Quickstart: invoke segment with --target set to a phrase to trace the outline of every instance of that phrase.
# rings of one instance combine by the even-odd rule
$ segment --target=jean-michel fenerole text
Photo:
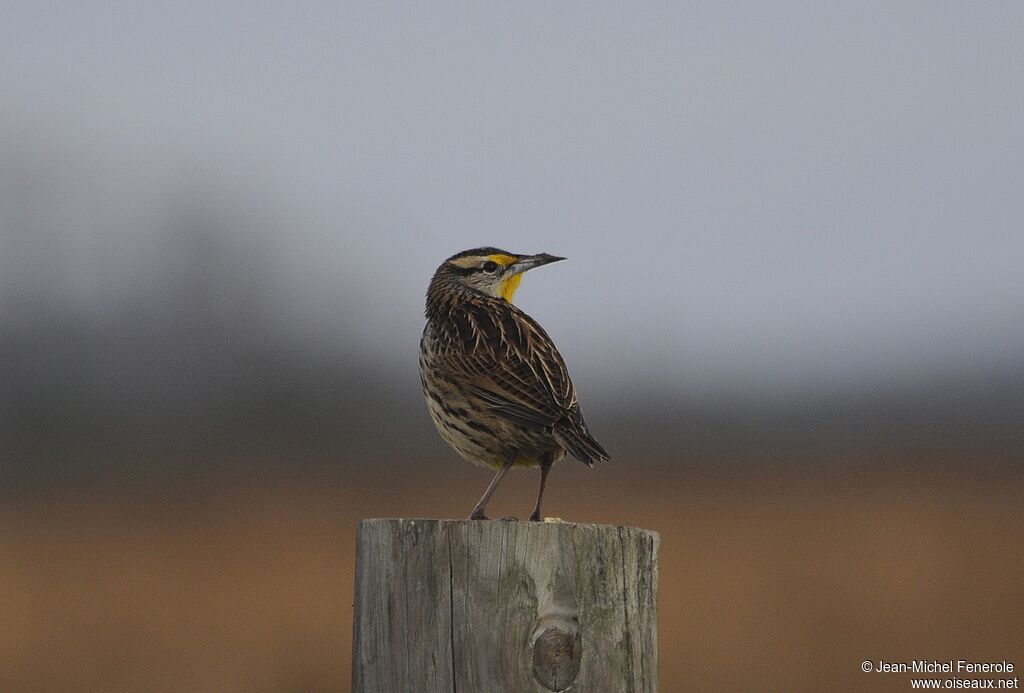
[[[963,660],[949,660],[945,661],[929,660],[914,660],[910,662],[891,662],[879,659],[875,667],[875,671],[881,673],[909,672],[918,673],[1004,673],[1013,672],[1015,668],[1013,663],[1004,660],[999,662],[974,662]]]

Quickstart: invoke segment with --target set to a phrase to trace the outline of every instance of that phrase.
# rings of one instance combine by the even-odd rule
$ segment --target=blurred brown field
[[[862,473],[682,472],[647,471],[639,460],[624,458],[594,470],[563,463],[552,477],[548,512],[571,521],[637,525],[662,533],[660,627],[661,690],[907,690],[910,674],[861,674],[862,660],[1005,659],[1024,666],[1024,544],[1022,479],[1007,472],[927,471],[883,462]],[[458,517],[465,514],[486,482],[488,473],[448,460],[430,460],[429,473],[346,479],[337,475],[271,478],[264,474],[228,483],[168,488],[144,483],[30,500],[6,499],[0,509],[0,691],[342,691],[349,690],[354,526],[358,518],[378,516]],[[528,514],[536,475],[519,472],[497,495],[492,514]]]

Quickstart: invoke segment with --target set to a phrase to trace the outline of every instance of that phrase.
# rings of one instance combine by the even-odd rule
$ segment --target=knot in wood
[[[554,627],[549,627],[536,638],[533,648],[533,672],[537,681],[550,691],[562,691],[571,685],[579,673],[581,657],[581,642],[579,633],[571,634]]]

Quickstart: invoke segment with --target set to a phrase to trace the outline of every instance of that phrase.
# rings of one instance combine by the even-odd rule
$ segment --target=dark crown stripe
[[[512,253],[493,247],[482,247],[463,251],[448,258],[449,261],[469,256],[486,256],[496,254],[512,255]]]

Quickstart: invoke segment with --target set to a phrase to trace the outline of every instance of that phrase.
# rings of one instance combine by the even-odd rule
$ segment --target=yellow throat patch
[[[501,295],[507,302],[511,303],[514,295],[519,286],[522,279],[523,274],[517,274],[503,281],[501,288]]]
[[[514,295],[520,284],[522,279],[522,274],[517,274],[503,281],[500,289],[501,295],[506,301],[511,303]],[[506,254],[495,254],[487,257],[492,261],[506,268],[518,259],[517,258]]]

